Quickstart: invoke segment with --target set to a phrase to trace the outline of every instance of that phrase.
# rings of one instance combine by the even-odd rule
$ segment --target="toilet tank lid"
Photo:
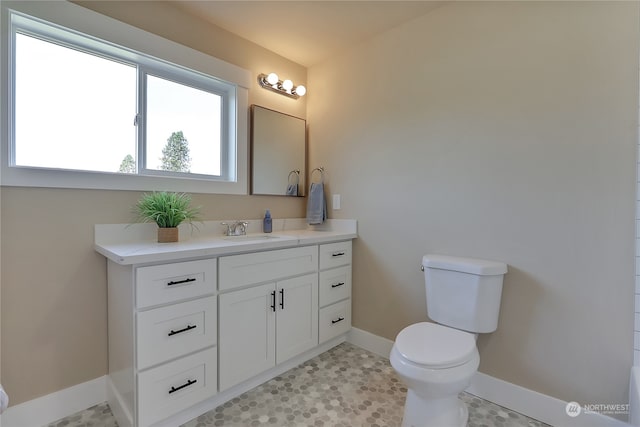
[[[480,275],[498,275],[507,273],[507,265],[501,262],[479,259],[433,254],[428,254],[423,256],[422,265],[426,268],[431,268],[448,270]]]

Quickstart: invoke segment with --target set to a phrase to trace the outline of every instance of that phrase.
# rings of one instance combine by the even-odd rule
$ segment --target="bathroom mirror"
[[[306,160],[306,120],[255,105],[251,105],[251,194],[298,196],[304,196],[305,192]]]

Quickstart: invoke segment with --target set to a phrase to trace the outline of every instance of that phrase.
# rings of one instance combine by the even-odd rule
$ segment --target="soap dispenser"
[[[263,220],[263,232],[266,233],[271,233],[272,231],[272,220],[271,215],[269,209],[267,209]]]

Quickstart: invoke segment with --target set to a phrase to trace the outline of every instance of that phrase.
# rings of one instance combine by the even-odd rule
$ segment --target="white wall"
[[[356,327],[392,339],[407,324],[426,319],[424,283],[419,267],[422,255],[431,252],[493,259],[508,262],[498,331],[480,338],[481,372],[563,400],[586,403],[626,403],[633,342],[634,246],[634,206],[638,112],[638,52],[639,27],[638,2],[452,2],[309,70],[308,116],[310,137],[310,167],[326,166],[329,192],[342,194],[342,210],[329,212],[335,217],[358,218],[360,236],[354,247],[353,323]]]

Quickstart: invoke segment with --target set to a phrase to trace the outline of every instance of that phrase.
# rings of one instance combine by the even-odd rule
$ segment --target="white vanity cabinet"
[[[319,278],[319,343],[325,342],[350,330],[351,326],[351,278],[352,242],[350,240],[341,242],[320,245],[319,265],[320,269]]]
[[[120,426],[149,426],[217,394],[217,299],[216,294],[217,272],[216,258],[147,266],[121,265],[108,261],[109,359],[109,401]]]
[[[214,233],[211,238],[195,238],[167,245],[155,244],[155,228],[142,224],[115,224],[96,225],[96,250],[107,257],[109,370],[107,396],[112,411],[120,427],[173,427],[183,424],[344,341],[351,326],[351,239],[358,237],[355,220],[328,220],[324,228],[308,229],[304,219],[289,219],[274,223],[274,228],[283,230],[281,234],[274,233],[269,239],[248,236],[240,240],[226,239]],[[207,225],[209,231],[218,230],[219,222]],[[285,222],[295,228],[284,231]]]
[[[219,315],[220,326],[219,333],[220,350],[219,355],[219,382],[221,392],[318,345],[318,246],[304,247],[222,257],[219,261],[220,278]]]

